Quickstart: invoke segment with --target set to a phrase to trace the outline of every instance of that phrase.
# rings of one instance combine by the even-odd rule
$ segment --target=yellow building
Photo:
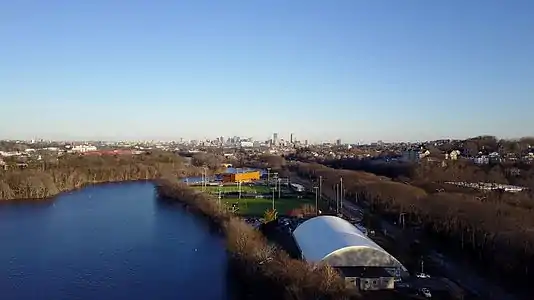
[[[242,173],[228,174],[223,174],[222,179],[223,183],[244,182],[248,182],[252,181],[259,180],[261,175],[260,171],[255,171],[251,172]]]

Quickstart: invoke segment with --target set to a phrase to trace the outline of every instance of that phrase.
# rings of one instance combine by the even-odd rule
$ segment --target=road
[[[343,201],[342,208],[340,212],[344,215],[355,219],[359,221],[363,219],[364,214],[363,210],[353,203],[348,201]],[[308,190],[312,190],[312,184],[307,180],[299,177],[295,174],[291,174],[291,181],[294,183],[300,184],[307,188]],[[322,198],[331,201],[335,204],[335,192],[328,188],[323,188]]]
[[[492,282],[482,277],[473,270],[467,266],[458,264],[438,251],[433,251],[425,257],[434,263],[441,266],[440,270],[443,276],[455,282],[466,290],[484,299],[495,300],[518,300],[520,298],[507,292]],[[403,229],[385,221],[381,221],[382,228],[386,230],[390,236],[397,240],[405,240],[409,235],[413,236],[409,230]],[[359,220],[363,218],[364,210],[353,203],[346,200],[343,203],[342,215]],[[291,174],[291,181],[302,185],[309,189],[312,189],[312,183],[308,180],[299,177],[295,174]],[[323,188],[323,198],[330,200],[335,199],[335,192],[328,188]]]

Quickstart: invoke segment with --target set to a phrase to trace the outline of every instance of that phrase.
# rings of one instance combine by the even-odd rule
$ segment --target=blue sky
[[[175,139],[238,135],[266,139],[274,132],[285,138],[292,132],[298,138],[316,141],[340,138],[348,142],[413,140],[493,134],[502,137],[533,135],[534,78],[534,0],[473,0],[427,1],[306,0],[144,1],[94,0],[90,1],[22,0],[0,3],[0,138],[103,139]]]

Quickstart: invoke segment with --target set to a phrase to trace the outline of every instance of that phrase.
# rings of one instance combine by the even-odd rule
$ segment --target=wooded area
[[[324,180],[323,186],[327,187],[336,184],[342,176],[347,193],[347,199],[353,201],[365,201],[373,211],[392,220],[398,220],[400,214],[405,214],[405,221],[408,226],[421,228],[425,233],[441,241],[440,246],[447,250],[459,252],[477,261],[478,265],[499,274],[508,281],[512,281],[526,287],[533,277],[534,259],[534,198],[532,192],[511,193],[491,191],[487,192],[445,184],[439,181],[468,179],[477,180],[489,174],[483,170],[463,162],[453,162],[446,167],[425,165],[414,166],[414,177],[401,181],[361,171],[334,169],[315,163],[295,163],[292,167],[299,175],[314,178],[321,176]],[[504,171],[491,176],[508,178]],[[501,167],[493,167],[490,172],[504,169]]]
[[[37,199],[51,197],[63,192],[79,188],[88,184],[137,180],[149,180],[171,175],[182,177],[202,174],[201,168],[184,165],[182,158],[172,153],[149,153],[137,155],[97,156],[66,155],[53,161],[31,161],[25,169],[15,168],[0,171],[0,200],[27,199]]]

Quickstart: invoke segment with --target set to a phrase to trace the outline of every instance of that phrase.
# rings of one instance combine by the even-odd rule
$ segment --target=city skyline
[[[159,140],[212,138],[218,135],[233,136],[250,136],[260,140],[276,132],[288,139],[291,132],[298,139],[353,142],[434,140],[444,138],[463,138],[488,134],[510,139],[530,135],[530,113],[534,108],[534,61],[530,58],[534,50],[534,2],[450,1],[441,4],[421,2],[311,1],[276,1],[263,4],[242,1],[177,3],[170,1],[125,3],[97,0],[89,3],[66,1],[43,2],[39,1],[8,2],[2,6],[0,34],[5,46],[0,48],[0,101],[3,115],[0,119],[0,138],[33,139]]]
[[[223,137],[225,141],[237,138],[241,141],[250,141],[262,143],[274,143],[273,134],[264,138],[255,138],[250,136],[240,135],[221,135],[213,134],[209,137],[195,138],[186,138],[182,137],[168,138],[162,138],[160,139],[154,138],[110,139],[88,138],[70,138],[70,139],[34,137],[26,138],[17,137],[11,138],[0,137],[0,140],[17,141],[33,141],[37,142],[41,141],[60,142],[109,142],[113,143],[118,142],[154,142],[177,143],[182,143],[216,141]],[[465,137],[445,137],[423,140],[388,140],[378,139],[367,141],[360,141],[344,140],[340,138],[334,138],[319,140],[312,140],[305,137],[298,138],[293,133],[286,136],[276,133],[279,141],[283,141],[290,144],[295,143],[302,145],[308,144],[313,145],[321,144],[362,145],[380,143],[392,144],[399,143],[420,143],[432,141],[449,140],[465,140],[483,136],[495,136],[498,140],[502,139],[511,141],[515,140],[519,140],[523,138],[534,138],[532,135],[528,135],[517,137],[508,138],[487,134],[482,134]]]

